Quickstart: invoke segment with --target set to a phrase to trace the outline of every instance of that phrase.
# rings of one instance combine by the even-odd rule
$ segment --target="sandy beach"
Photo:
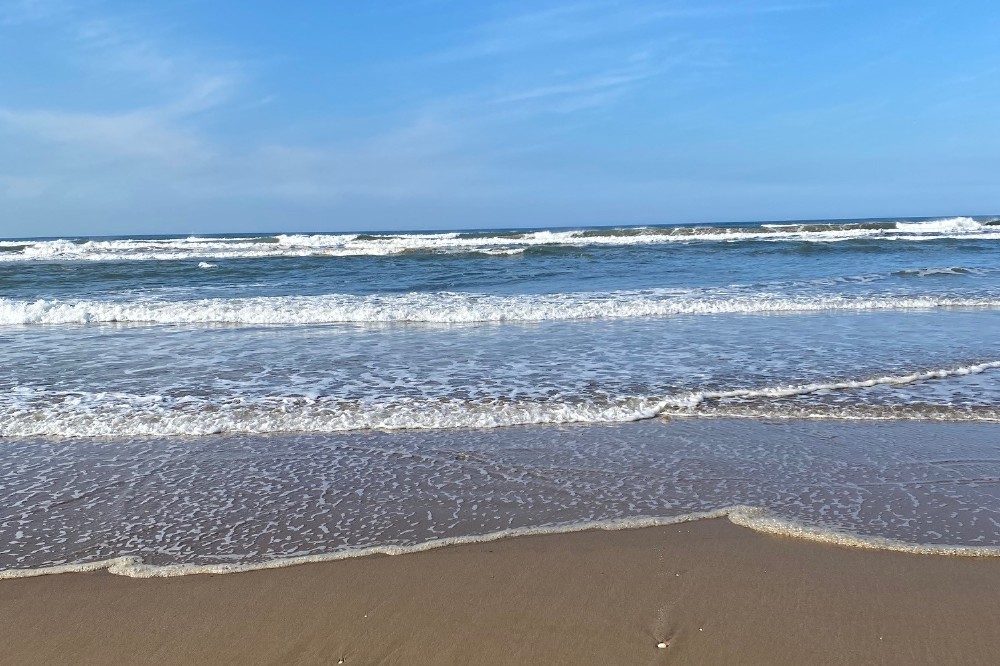
[[[0,582],[0,621],[6,629],[0,655],[3,664],[710,664],[898,664],[994,664],[1000,644],[1000,560],[913,555],[843,548],[763,535],[718,519],[667,527],[516,538],[393,557],[382,556],[237,574],[138,580],[103,573],[56,575]]]

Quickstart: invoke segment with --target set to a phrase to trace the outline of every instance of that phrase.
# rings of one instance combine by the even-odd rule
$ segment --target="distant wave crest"
[[[387,256],[414,253],[468,253],[503,256],[520,254],[532,248],[557,246],[584,247],[646,245],[701,242],[774,241],[831,242],[859,239],[928,240],[951,238],[982,239],[1000,239],[1000,227],[993,220],[979,221],[967,216],[919,222],[861,222],[768,224],[756,226],[728,226],[632,227],[551,231],[501,231],[466,233],[455,232],[399,234],[285,234],[261,236],[110,239],[68,239],[25,241],[0,241],[0,262],[33,261],[131,261],[289,257]]]

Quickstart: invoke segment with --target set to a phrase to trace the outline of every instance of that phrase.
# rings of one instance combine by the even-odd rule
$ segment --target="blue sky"
[[[233,2],[229,1],[0,0],[0,236],[590,225],[1000,213],[1000,8],[993,1],[837,0],[478,2],[435,0]]]

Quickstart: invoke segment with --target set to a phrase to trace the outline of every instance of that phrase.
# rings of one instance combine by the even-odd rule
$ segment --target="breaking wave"
[[[0,426],[0,437],[53,436],[67,437],[192,436],[229,433],[258,434],[285,432],[329,433],[362,430],[489,428],[523,425],[581,423],[620,423],[666,416],[745,416],[739,409],[730,412],[719,404],[731,399],[777,400],[821,392],[865,389],[877,386],[894,386],[972,375],[1000,368],[1000,360],[962,366],[861,379],[719,391],[684,392],[675,395],[555,399],[528,399],[492,398],[471,400],[456,398],[425,399],[341,400],[331,398],[168,395],[142,395],[108,392],[61,392],[21,387],[9,391],[0,401],[5,417]],[[912,412],[878,406],[858,406],[839,412],[821,408],[816,411],[790,410],[780,404],[757,409],[753,416],[780,418],[820,417],[881,420],[887,418],[987,421],[1000,420],[1000,410],[943,409],[936,412],[921,410]]]
[[[863,296],[841,295],[787,296],[773,293],[711,294],[687,291],[651,290],[635,291],[503,296],[452,292],[418,293],[364,296],[343,294],[319,296],[260,297],[223,299],[217,298],[182,301],[146,300],[19,300],[0,298],[0,325],[110,324],[115,323],[144,324],[299,325],[342,323],[427,323],[534,322],[558,320],[609,319],[687,315],[787,313],[923,309],[932,308],[1000,308],[1000,299],[938,296]]]
[[[925,240],[952,238],[981,239],[1000,239],[1000,227],[995,220],[979,221],[967,216],[929,221],[911,222],[800,223],[739,226],[628,227],[612,229],[589,229],[554,231],[502,231],[394,234],[285,234],[261,236],[115,239],[76,239],[0,241],[0,262],[29,261],[124,261],[328,256],[383,256],[413,253],[473,253],[502,256],[520,254],[531,248],[561,246],[577,247],[643,245],[700,242],[771,241],[833,242],[856,239]]]

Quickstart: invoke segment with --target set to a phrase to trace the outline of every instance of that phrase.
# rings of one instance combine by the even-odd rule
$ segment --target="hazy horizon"
[[[89,234],[85,233],[42,236],[0,236],[0,241],[23,241],[73,239],[184,237],[241,236],[251,237],[283,234],[288,235],[365,234],[441,234],[459,232],[479,232],[532,231],[549,230],[553,231],[572,230],[629,228],[739,226],[795,224],[849,223],[875,221],[927,221],[961,219],[965,218],[991,221],[1000,220],[1000,214],[963,214],[955,215],[862,217],[852,218],[811,218],[793,219],[699,221],[667,223],[629,224],[600,224],[553,226],[461,227],[394,229],[343,229],[331,230],[309,229],[250,229],[239,231],[218,232],[182,231],[160,233],[154,232],[126,234]]]

